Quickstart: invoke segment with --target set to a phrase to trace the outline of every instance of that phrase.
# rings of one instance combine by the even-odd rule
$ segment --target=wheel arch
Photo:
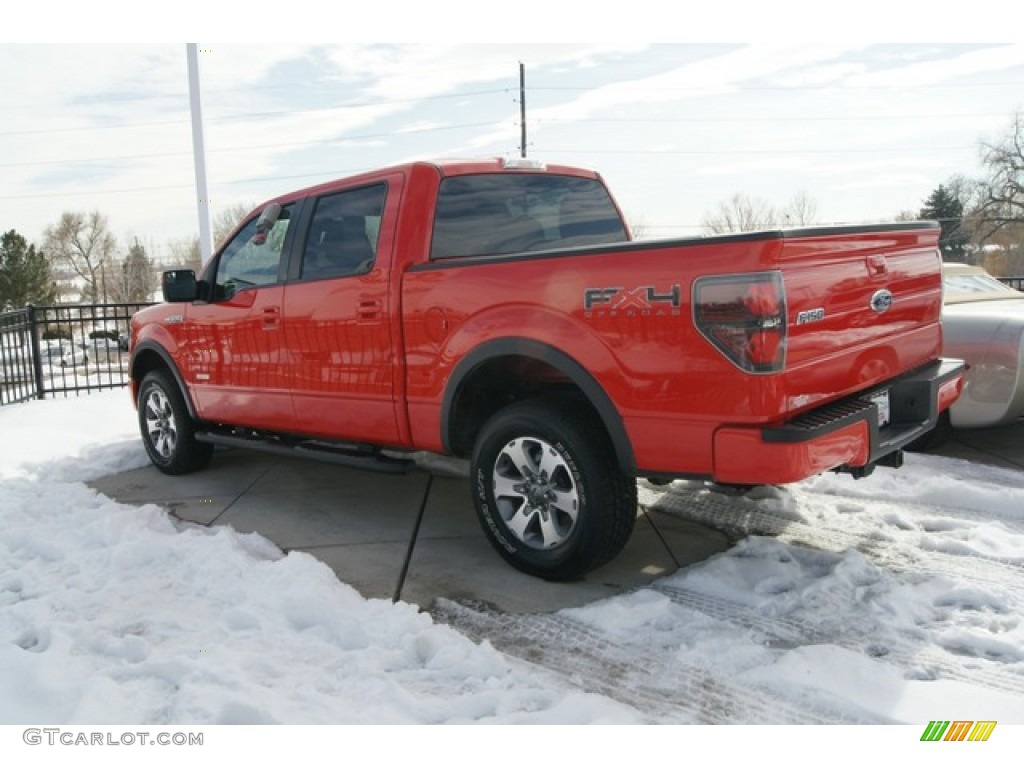
[[[133,401],[137,402],[140,386],[147,373],[160,368],[166,370],[171,374],[180,390],[190,417],[198,421],[199,417],[186,384],[171,355],[159,344],[149,341],[143,341],[137,345],[132,355],[131,368],[131,384]]]
[[[613,401],[601,385],[587,369],[566,353],[546,343],[526,338],[509,337],[485,342],[464,356],[452,372],[444,392],[441,409],[441,440],[445,453],[467,457],[482,424],[503,406],[513,402],[550,393],[573,395],[594,412],[609,438],[620,468],[629,475],[636,476],[636,461],[631,442],[620,414]]]

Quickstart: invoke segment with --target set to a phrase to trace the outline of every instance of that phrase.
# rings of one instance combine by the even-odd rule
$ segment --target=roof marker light
[[[502,160],[504,169],[509,170],[545,170],[547,166],[543,162],[528,158],[520,157],[507,158],[507,157]]]

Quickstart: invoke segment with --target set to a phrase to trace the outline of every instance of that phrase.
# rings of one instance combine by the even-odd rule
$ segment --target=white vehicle
[[[919,448],[935,447],[948,436],[950,428],[970,428],[993,427],[1012,423],[1024,416],[1024,294],[1004,284],[979,267],[947,262],[943,267],[944,282],[943,333],[943,355],[964,359],[969,366],[962,395],[949,409],[947,416]]]
[[[107,361],[118,358],[123,350],[122,349],[119,340],[101,336],[88,339],[88,358],[97,361]]]
[[[41,349],[43,364],[52,367],[68,368],[88,363],[89,358],[86,350],[83,346],[64,340],[51,340],[44,343]]]

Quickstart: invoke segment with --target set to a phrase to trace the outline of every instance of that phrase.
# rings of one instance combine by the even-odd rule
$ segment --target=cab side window
[[[325,196],[317,200],[304,250],[300,279],[319,279],[364,274],[371,270],[375,261],[380,222],[386,197],[386,184],[375,185]]]
[[[257,286],[270,285],[279,282],[279,272],[286,234],[291,222],[292,205],[281,209],[274,221],[267,221],[263,215],[250,220],[228,244],[222,251],[217,267],[213,291],[213,300],[229,299],[238,291]]]

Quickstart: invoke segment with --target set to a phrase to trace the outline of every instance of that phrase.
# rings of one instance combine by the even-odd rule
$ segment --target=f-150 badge
[[[825,310],[822,308],[816,308],[814,309],[802,311],[797,314],[795,324],[800,325],[822,321],[825,317]]]

